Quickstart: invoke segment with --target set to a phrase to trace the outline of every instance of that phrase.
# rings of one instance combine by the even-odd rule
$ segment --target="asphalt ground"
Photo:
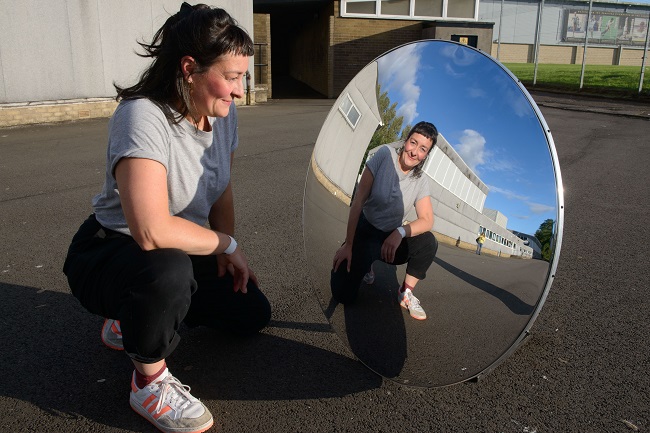
[[[640,115],[596,113],[556,101],[539,102],[556,144],[565,186],[565,227],[561,257],[553,287],[525,345],[479,382],[430,389],[406,387],[381,378],[358,362],[330,329],[307,280],[301,226],[302,196],[309,158],[318,133],[332,100],[282,100],[240,109],[240,147],[235,158],[234,185],[239,243],[243,246],[274,309],[272,323],[261,335],[243,340],[201,328],[180,330],[183,340],[168,361],[170,368],[212,410],[218,432],[614,432],[649,431],[650,415],[648,264],[645,236],[650,215],[650,154],[647,149],[650,123]],[[156,430],[127,406],[131,366],[125,355],[103,347],[99,335],[102,319],[86,312],[70,294],[61,269],[68,242],[80,223],[90,212],[90,198],[102,188],[107,120],[0,129],[0,432],[152,432]]]

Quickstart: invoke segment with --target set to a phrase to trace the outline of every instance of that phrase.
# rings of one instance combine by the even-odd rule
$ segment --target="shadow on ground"
[[[0,376],[0,396],[18,399],[33,404],[52,416],[73,419],[87,419],[97,423],[134,431],[149,430],[149,424],[135,414],[127,412],[130,373],[133,368],[124,353],[108,349],[100,341],[101,318],[86,312],[72,295],[0,283],[0,338],[3,348],[3,372]],[[316,347],[265,333],[246,339],[241,339],[201,327],[191,329],[183,326],[181,330],[182,341],[173,356],[168,359],[170,370],[183,382],[191,385],[193,394],[203,399],[264,401],[339,397],[381,386],[381,379],[354,360]],[[323,332],[322,324],[297,324],[293,329]],[[355,381],[341,381],[340,377],[358,377]],[[277,323],[283,327],[293,327],[288,323]]]

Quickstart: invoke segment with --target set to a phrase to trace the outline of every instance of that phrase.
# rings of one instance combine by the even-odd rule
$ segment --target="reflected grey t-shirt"
[[[166,168],[170,215],[181,217],[200,225],[205,225],[211,207],[224,191],[230,180],[230,164],[231,154],[238,146],[236,105],[231,104],[229,115],[224,118],[208,118],[212,123],[212,132],[199,131],[185,118],[178,124],[170,123],[160,108],[149,99],[121,100],[109,123],[109,136],[105,182],[102,192],[95,196],[92,203],[98,222],[107,228],[130,235],[121,205],[114,170],[120,158],[144,158],[159,162]]]
[[[385,232],[391,231],[402,225],[406,215],[415,205],[417,201],[429,195],[428,185],[426,177],[422,175],[418,178],[414,178],[410,172],[405,174],[399,166],[398,155],[395,148],[388,145],[382,145],[366,163],[366,168],[373,174],[374,180],[370,194],[363,208],[364,217],[375,227]]]

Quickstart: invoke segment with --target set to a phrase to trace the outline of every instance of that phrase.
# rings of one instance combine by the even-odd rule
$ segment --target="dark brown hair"
[[[220,56],[227,54],[250,56],[254,54],[253,42],[250,37],[225,10],[208,6],[204,4],[191,5],[183,3],[179,12],[169,18],[153,37],[152,43],[139,43],[146,53],[137,55],[154,59],[150,66],[144,70],[138,82],[130,87],[123,88],[114,83],[117,93],[116,100],[127,99],[148,98],[160,107],[171,122],[177,123],[189,114],[191,105],[189,87],[181,71],[181,59],[185,56],[191,56],[197,64],[197,73],[203,72],[218,60]],[[170,106],[178,111],[173,111]]]

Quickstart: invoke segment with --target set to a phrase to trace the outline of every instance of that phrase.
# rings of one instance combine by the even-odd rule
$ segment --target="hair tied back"
[[[181,6],[178,14],[180,19],[184,19],[192,13],[194,9],[189,3],[185,2],[183,2]]]

